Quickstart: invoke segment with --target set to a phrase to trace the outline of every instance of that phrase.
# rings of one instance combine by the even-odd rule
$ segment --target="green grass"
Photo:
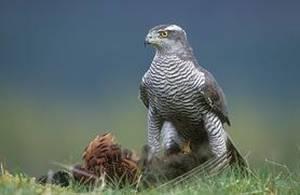
[[[291,172],[286,167],[279,165],[271,165],[269,164],[262,168],[255,170],[251,176],[244,177],[236,170],[228,170],[216,176],[208,177],[195,177],[185,181],[182,183],[174,185],[173,183],[156,188],[141,190],[138,194],[300,194],[300,172],[298,171]],[[112,189],[106,186],[102,186],[89,191],[81,186],[73,184],[70,186],[65,188],[53,185],[48,185],[44,186],[36,183],[34,178],[29,177],[23,174],[14,174],[14,175],[2,170],[0,178],[0,195],[11,194],[131,194],[136,193],[135,189],[130,188],[116,189]]]

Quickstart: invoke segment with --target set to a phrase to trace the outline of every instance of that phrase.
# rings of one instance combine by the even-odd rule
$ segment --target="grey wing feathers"
[[[230,162],[230,164],[234,164],[239,166],[237,167],[244,168],[248,167],[248,164],[246,160],[245,159],[238,150],[236,146],[234,144],[232,140],[228,134],[227,132],[227,145],[228,151],[232,152],[231,153],[231,157],[232,155]]]
[[[139,97],[142,101],[146,107],[147,108],[149,108],[149,101],[146,88],[144,81],[144,78],[140,84],[140,92]]]
[[[227,105],[226,101],[225,96],[222,90],[219,86],[212,74],[203,68],[199,66],[199,70],[204,73],[205,77],[205,82],[204,86],[201,90],[205,100],[210,107],[218,116],[221,119],[222,123],[227,123],[230,127],[230,121],[228,115]]]

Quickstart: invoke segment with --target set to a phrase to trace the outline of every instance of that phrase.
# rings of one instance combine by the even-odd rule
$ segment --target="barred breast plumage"
[[[182,142],[185,140],[178,140],[177,133],[186,140],[197,135],[205,133],[206,132],[199,132],[199,127],[202,123],[202,114],[207,112],[208,108],[205,104],[204,100],[199,92],[199,88],[205,83],[205,78],[203,73],[196,69],[192,61],[184,61],[176,56],[162,56],[156,55],[147,73],[143,79],[148,92],[149,103],[154,107],[156,113],[159,113],[162,120],[170,122],[178,131],[168,131],[169,127],[168,125],[164,126],[164,136],[169,137],[164,140],[167,143],[163,143],[166,148],[171,147],[173,141]]]
[[[191,61],[184,61],[179,58],[175,56],[156,56],[153,61],[151,66],[144,78],[145,83],[148,90],[148,97],[152,105],[154,105],[157,110],[164,119],[169,119],[179,114],[188,116],[197,122],[201,119],[200,113],[195,113],[195,108],[199,108],[204,107],[199,100],[201,100],[200,95],[198,92],[199,86],[203,85],[205,81],[205,78],[203,73],[196,69]],[[201,111],[201,109],[197,111]]]

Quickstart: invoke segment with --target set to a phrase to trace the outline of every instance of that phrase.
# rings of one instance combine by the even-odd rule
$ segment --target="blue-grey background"
[[[55,161],[68,164],[80,161],[80,155],[85,146],[96,134],[108,131],[113,132],[122,144],[137,151],[146,139],[146,110],[137,97],[139,82],[151,62],[154,52],[152,48],[144,48],[143,41],[148,30],[155,25],[163,23],[173,23],[183,26],[187,32],[189,40],[200,63],[214,74],[227,96],[232,124],[228,130],[244,154],[248,154],[250,162],[254,165],[260,165],[266,158],[293,166],[300,153],[299,111],[300,105],[299,75],[300,65],[300,6],[298,1],[269,1],[265,0],[237,1],[104,1],[50,0],[0,0],[0,160],[10,169],[24,171],[29,174],[38,175],[54,167],[51,162]]]

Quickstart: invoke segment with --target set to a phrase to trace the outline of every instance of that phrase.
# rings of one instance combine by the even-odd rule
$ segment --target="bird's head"
[[[166,54],[173,54],[186,52],[187,49],[189,49],[186,33],[180,26],[173,24],[171,25],[160,25],[156,26],[149,30],[149,31],[145,39],[145,44],[153,46],[156,50],[162,52]]]

